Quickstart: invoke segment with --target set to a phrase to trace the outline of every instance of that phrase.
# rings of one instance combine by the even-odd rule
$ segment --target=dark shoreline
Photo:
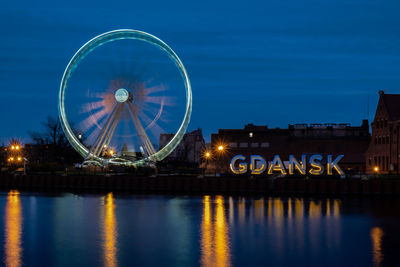
[[[377,178],[365,180],[357,179],[342,179],[329,176],[321,176],[317,178],[292,177],[288,178],[242,177],[232,176],[199,178],[191,176],[172,176],[140,177],[129,175],[40,175],[18,175],[2,173],[0,177],[0,189],[16,189],[30,191],[71,191],[102,192],[107,191],[133,193],[174,193],[197,194],[201,193],[212,194],[236,194],[275,195],[314,196],[320,195],[329,196],[342,196],[347,195],[362,196],[400,196],[400,179],[392,178]]]

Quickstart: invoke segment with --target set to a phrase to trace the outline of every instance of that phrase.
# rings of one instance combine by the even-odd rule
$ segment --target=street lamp
[[[216,165],[215,167],[215,171],[217,174],[217,166],[218,164],[218,169],[220,173],[222,169],[222,165],[221,161],[223,157],[226,152],[226,144],[222,142],[219,142],[215,148],[216,152],[216,157],[215,161],[214,161]]]
[[[379,168],[380,167],[376,166],[373,168],[375,174],[376,176],[379,172]]]
[[[205,162],[205,164],[203,172],[203,177],[205,174],[205,172],[207,168],[208,164],[212,157],[212,153],[209,151],[207,150],[203,152],[203,158]]]

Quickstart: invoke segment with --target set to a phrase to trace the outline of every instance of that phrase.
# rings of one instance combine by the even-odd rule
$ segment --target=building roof
[[[381,96],[383,103],[385,106],[387,110],[390,120],[399,120],[400,118],[400,94],[389,94],[381,93]]]

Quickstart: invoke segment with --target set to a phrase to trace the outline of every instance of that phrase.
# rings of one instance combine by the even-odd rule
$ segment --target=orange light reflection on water
[[[104,255],[104,263],[105,267],[114,267],[118,265],[116,255],[117,250],[116,246],[117,238],[116,224],[115,213],[115,209],[114,198],[112,193],[108,193],[105,199],[105,204],[104,229],[103,236],[104,234],[104,241],[103,245]]]
[[[373,249],[373,262],[374,266],[381,266],[383,262],[382,240],[383,234],[384,236],[384,231],[379,227],[376,227],[372,228],[370,233],[372,241]]]
[[[224,198],[221,196],[216,196],[215,201],[215,211],[214,220],[212,220],[212,209],[210,196],[204,196],[203,201],[203,213],[201,229],[201,262],[202,266],[231,266],[230,241],[229,243],[228,226],[226,220],[224,202]]]
[[[17,267],[22,265],[22,258],[21,260],[22,252],[21,240],[22,230],[22,210],[20,202],[19,192],[16,190],[11,190],[8,194],[5,215],[5,260],[6,266],[13,267]]]

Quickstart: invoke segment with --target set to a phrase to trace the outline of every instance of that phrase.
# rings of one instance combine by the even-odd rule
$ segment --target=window
[[[231,142],[233,143],[229,143],[229,147],[232,148],[237,148],[237,143],[235,142]]]
[[[240,143],[239,146],[241,148],[247,148],[248,147],[248,143],[246,142],[247,143],[242,142],[244,143]]]
[[[264,148],[268,148],[269,146],[269,142],[263,142],[262,144],[261,142],[261,147]]]
[[[390,157],[386,156],[386,169],[389,170],[389,158]]]
[[[251,147],[254,148],[258,148],[259,147],[259,143],[251,143]]]

